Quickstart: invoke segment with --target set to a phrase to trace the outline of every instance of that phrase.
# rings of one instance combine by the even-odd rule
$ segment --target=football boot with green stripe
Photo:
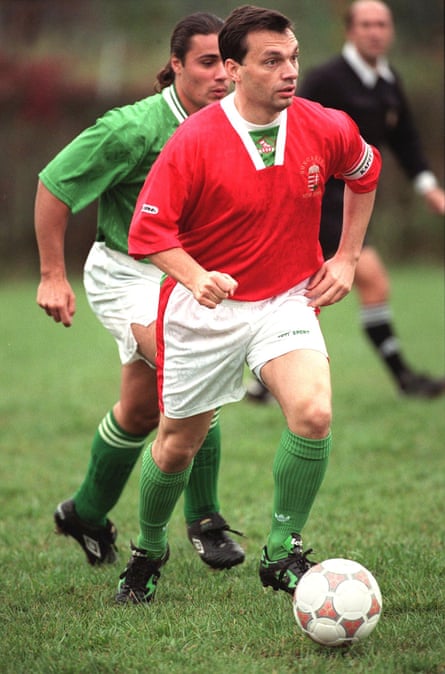
[[[135,604],[148,603],[154,599],[158,580],[160,576],[160,569],[167,561],[169,557],[169,547],[161,558],[155,559],[149,559],[146,551],[131,544],[131,557],[124,571],[120,576],[120,580],[118,586],[118,591],[115,598],[117,603],[124,604],[131,603]]]
[[[293,595],[298,582],[307,570],[317,563],[307,559],[307,555],[311,553],[312,549],[303,552],[301,535],[293,533],[284,541],[283,546],[288,552],[287,556],[281,559],[275,560],[271,560],[268,555],[266,545],[263,549],[259,567],[259,573],[260,579],[264,587],[270,586],[275,590],[282,590]]]

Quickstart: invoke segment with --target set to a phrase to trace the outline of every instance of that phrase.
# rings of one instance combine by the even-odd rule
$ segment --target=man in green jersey
[[[90,564],[112,563],[115,559],[116,528],[107,516],[118,500],[150,432],[157,426],[159,417],[154,359],[153,334],[158,302],[160,272],[153,264],[136,261],[128,255],[127,235],[136,199],[148,172],[165,143],[184,119],[206,105],[224,97],[228,91],[228,80],[219,53],[217,35],[223,22],[211,14],[199,12],[182,19],[176,26],[171,37],[169,62],[157,75],[157,94],[130,105],[109,111],[64,148],[40,173],[35,205],[35,227],[40,259],[41,278],[37,293],[37,303],[51,318],[67,327],[71,326],[75,310],[75,295],[66,275],[64,252],[64,238],[69,216],[98,198],[97,236],[84,267],[84,283],[90,305],[98,318],[116,339],[122,366],[120,399],[100,422],[94,437],[86,476],[73,497],[59,504],[54,516],[57,532],[74,537],[83,548]],[[219,511],[217,484],[220,456],[220,430],[217,412],[208,434],[196,458],[184,501],[184,511],[189,539],[205,563],[214,568],[229,568],[244,561],[244,550],[228,536],[229,526]]]

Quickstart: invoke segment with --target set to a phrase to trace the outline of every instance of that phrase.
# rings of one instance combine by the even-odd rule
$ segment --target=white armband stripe
[[[358,163],[350,170],[344,173],[343,177],[348,180],[357,180],[367,173],[373,162],[374,154],[371,146],[364,142],[364,147],[362,155]]]

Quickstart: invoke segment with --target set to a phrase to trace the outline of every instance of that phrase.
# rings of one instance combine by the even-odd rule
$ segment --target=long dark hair
[[[218,34],[223,24],[223,20],[215,15],[204,12],[197,12],[189,15],[177,23],[173,31],[170,42],[170,54],[176,56],[184,64],[186,55],[190,49],[190,42],[192,37],[196,35],[203,35]],[[156,77],[155,90],[160,91],[174,82],[175,78],[170,59],[165,66],[159,72]]]

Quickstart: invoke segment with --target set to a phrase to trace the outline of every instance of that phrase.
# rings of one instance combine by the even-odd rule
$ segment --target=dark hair
[[[244,5],[233,10],[224,23],[224,25],[219,34],[219,47],[223,62],[230,58],[241,64],[247,52],[247,42],[246,38],[249,33],[266,30],[282,33],[288,29],[293,30],[292,21],[278,11],[258,7],[251,5]]]
[[[187,16],[176,24],[170,39],[170,54],[178,58],[184,64],[186,55],[190,49],[190,39],[196,35],[203,35],[218,34],[223,24],[223,20],[215,15],[204,12],[197,12]],[[175,74],[172,68],[170,59],[163,69],[160,70],[156,77],[155,90],[160,91],[174,82],[175,78]]]

